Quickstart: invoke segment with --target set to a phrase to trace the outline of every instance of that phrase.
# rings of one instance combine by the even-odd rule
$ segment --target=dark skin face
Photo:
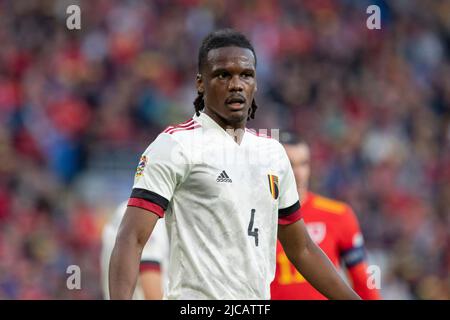
[[[196,83],[198,91],[204,94],[205,107],[204,112],[219,124],[224,130],[231,129],[243,129],[245,127],[254,96],[257,89],[255,63],[255,58],[251,50],[238,47],[223,47],[208,51],[207,61],[198,75]]]

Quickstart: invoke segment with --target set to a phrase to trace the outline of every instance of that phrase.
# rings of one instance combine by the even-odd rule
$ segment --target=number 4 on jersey
[[[248,228],[248,235],[251,236],[255,237],[255,246],[258,246],[258,234],[259,230],[258,228],[254,228],[253,230],[254,219],[256,210],[254,209],[252,209],[251,212],[251,217]]]

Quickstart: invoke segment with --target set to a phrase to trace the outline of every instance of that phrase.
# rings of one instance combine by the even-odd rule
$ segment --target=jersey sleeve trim
[[[141,273],[142,273],[146,271],[156,271],[160,272],[161,270],[161,265],[158,261],[150,260],[143,260],[140,262],[139,271]]]
[[[164,211],[166,210],[169,203],[169,201],[165,198],[154,192],[145,189],[139,188],[133,188],[130,198],[133,198],[142,199],[157,205],[163,209]]]
[[[164,209],[160,206],[147,200],[138,198],[130,198],[128,202],[128,206],[137,207],[151,212],[162,218],[164,217]]]
[[[286,225],[291,224],[301,219],[302,217],[301,211],[300,208],[300,204],[298,200],[296,203],[289,207],[282,209],[281,208],[278,212],[278,224],[282,225]]]
[[[279,213],[279,218],[282,218],[287,216],[299,210],[300,208],[300,204],[298,200],[296,203],[295,203],[291,206],[286,208],[280,209],[279,208],[278,215]]]

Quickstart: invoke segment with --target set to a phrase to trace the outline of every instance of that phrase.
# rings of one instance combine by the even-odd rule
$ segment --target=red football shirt
[[[364,250],[363,240],[357,219],[353,211],[347,204],[326,198],[309,192],[306,200],[301,209],[302,214],[305,224],[312,239],[315,243],[319,245],[334,265],[338,268],[342,262],[349,269],[364,262],[365,255]],[[277,243],[276,266],[276,273],[275,278],[271,285],[271,293],[272,299],[281,299],[288,300],[293,299],[306,300],[310,299],[321,300],[326,298],[310,285],[289,261],[279,241]],[[378,292],[376,291],[372,297],[367,298],[377,298]],[[365,275],[365,268],[361,273]]]

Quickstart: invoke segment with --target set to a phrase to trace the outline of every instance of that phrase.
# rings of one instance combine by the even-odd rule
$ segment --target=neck
[[[228,121],[222,117],[218,114],[208,108],[204,108],[204,113],[210,117],[213,120],[224,130],[233,137],[235,141],[236,141],[239,145],[242,140],[245,132],[245,130],[247,120],[246,118],[241,121],[233,122]]]

